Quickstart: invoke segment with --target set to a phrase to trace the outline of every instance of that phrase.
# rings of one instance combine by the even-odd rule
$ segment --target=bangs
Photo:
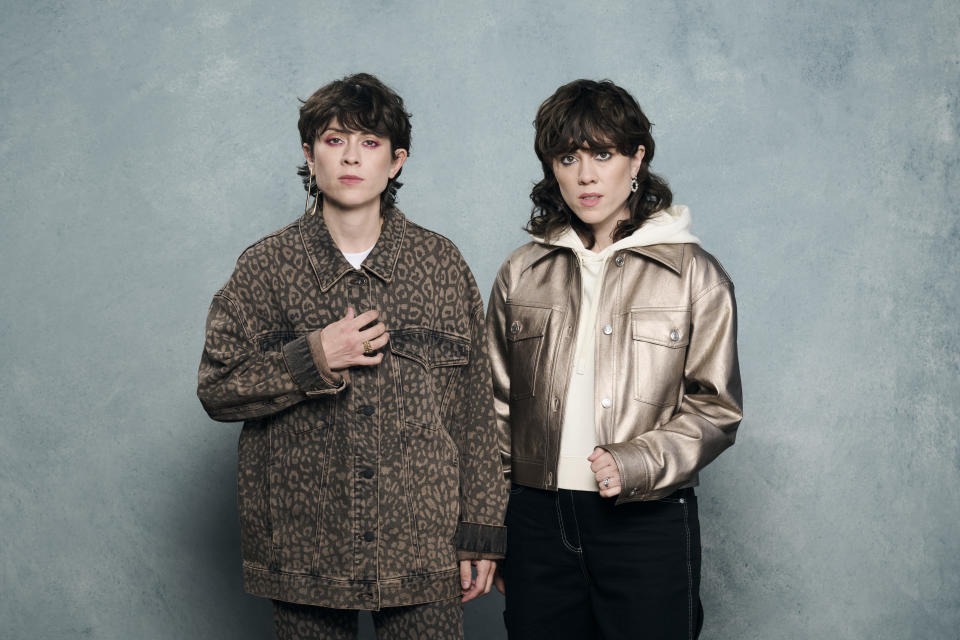
[[[341,86],[341,91],[336,100],[329,103],[325,117],[318,128],[317,135],[327,128],[334,119],[338,121],[340,128],[350,131],[375,135],[390,139],[391,134],[389,106],[381,93],[362,83],[344,82]]]
[[[351,110],[347,107],[337,109],[331,116],[317,131],[317,135],[321,134],[328,127],[335,118],[342,129],[353,132],[376,135],[383,138],[390,138],[390,132],[386,126],[382,115],[382,111],[377,109],[372,105],[364,105],[366,109]]]
[[[556,157],[574,152],[581,149],[592,151],[599,151],[619,147],[618,143],[612,137],[610,132],[615,130],[612,123],[600,121],[594,112],[588,110],[584,110],[567,119],[553,135],[549,136],[548,147],[544,149],[548,157]]]
[[[535,146],[541,161],[547,162],[580,149],[595,151],[616,149],[621,155],[633,155],[639,145],[649,136],[648,125],[638,107],[612,89],[612,84],[578,81],[565,86],[541,105],[535,124],[537,131]]]

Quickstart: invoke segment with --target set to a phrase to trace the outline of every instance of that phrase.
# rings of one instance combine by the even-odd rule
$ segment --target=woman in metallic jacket
[[[631,95],[610,81],[579,80],[560,87],[537,112],[535,148],[545,174],[531,194],[534,206],[527,228],[532,241],[511,254],[500,269],[491,297],[487,321],[502,460],[512,485],[507,517],[508,553],[498,585],[506,589],[506,625],[511,638],[695,638],[701,629],[699,528],[695,490],[698,471],[733,443],[742,416],[733,285],[725,271],[692,234],[689,209],[673,205],[670,187],[648,169],[655,152],[649,121]]]

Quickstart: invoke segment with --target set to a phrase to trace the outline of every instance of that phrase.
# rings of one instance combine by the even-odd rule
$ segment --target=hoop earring
[[[634,193],[638,191],[639,187],[639,183],[636,176],[634,176],[633,178],[632,176],[630,188],[632,193]]]
[[[308,211],[308,204],[311,193],[310,192],[314,185],[314,175],[311,169],[310,178],[307,187],[307,193],[304,211],[305,215],[311,216],[315,215],[318,207],[320,192],[318,186],[316,192],[314,204],[311,210]]]

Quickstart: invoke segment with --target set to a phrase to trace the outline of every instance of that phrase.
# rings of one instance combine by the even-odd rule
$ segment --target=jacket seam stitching
[[[246,319],[239,305],[222,289],[216,293],[214,297],[219,297],[227,301],[234,310],[239,321],[245,339],[255,344],[255,339],[251,338]]]
[[[732,281],[728,279],[723,279],[707,287],[695,296],[693,298],[691,301],[691,305],[695,304],[698,301],[707,294],[717,288],[726,284],[731,284],[732,286]]]

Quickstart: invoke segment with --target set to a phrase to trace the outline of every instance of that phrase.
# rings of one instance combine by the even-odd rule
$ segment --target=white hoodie
[[[533,236],[532,241],[545,245],[571,248],[578,258],[581,276],[581,303],[574,365],[571,376],[562,426],[560,456],[558,467],[558,488],[591,491],[599,491],[598,485],[587,458],[598,444],[595,421],[595,393],[594,389],[596,348],[598,298],[602,289],[605,266],[607,259],[627,248],[660,244],[700,243],[699,239],[690,232],[692,221],[688,207],[681,205],[675,205],[656,213],[635,232],[598,252],[586,249],[576,232],[569,226],[549,241]]]

